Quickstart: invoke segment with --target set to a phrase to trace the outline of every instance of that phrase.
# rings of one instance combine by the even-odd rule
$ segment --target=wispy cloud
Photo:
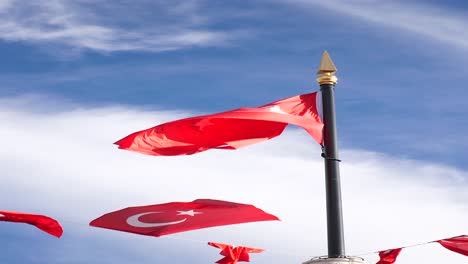
[[[103,259],[117,251],[127,259],[139,259],[139,263],[169,262],[174,263],[204,263],[217,260],[217,253],[205,245],[208,240],[265,248],[267,252],[253,256],[257,263],[271,263],[282,262],[299,263],[312,256],[325,254],[326,241],[323,169],[319,146],[302,130],[289,130],[279,138],[244,149],[233,151],[210,151],[193,156],[175,157],[151,157],[116,149],[111,142],[133,131],[151,126],[163,120],[179,118],[183,115],[165,111],[149,112],[126,107],[83,108],[78,105],[64,105],[48,111],[40,98],[20,98],[4,98],[0,100],[0,134],[4,140],[0,154],[0,166],[2,170],[2,184],[0,188],[0,199],[5,202],[2,209],[49,214],[64,222],[65,229],[64,240],[31,246],[41,233],[31,229],[31,238],[26,240],[14,235],[25,227],[17,226],[2,237],[21,251],[20,259],[37,250],[66,247],[60,258],[43,256],[42,262],[57,263],[74,261],[88,263],[98,256]],[[369,152],[349,150],[342,152],[342,173],[346,240],[349,255],[411,244],[466,233],[467,172],[438,164],[406,160]],[[189,201],[196,198],[213,198],[253,204],[280,217],[283,221],[236,225],[189,232],[176,235],[189,240],[165,238],[151,238],[87,227],[88,221],[101,214],[128,206],[174,201]],[[415,263],[419,259],[431,259],[432,263],[466,263],[466,258],[447,251],[434,245],[405,250],[398,263]],[[15,251],[9,250],[4,257],[13,258]],[[376,254],[365,256],[372,264]],[[77,261],[76,251],[81,254]]]
[[[21,41],[35,43],[62,45],[76,49],[84,49],[102,52],[123,51],[147,51],[156,52],[186,48],[196,46],[216,46],[228,44],[239,35],[239,31],[225,31],[212,29],[210,23],[209,16],[200,11],[200,1],[193,0],[187,1],[145,1],[136,3],[132,1],[112,1],[112,3],[104,1],[84,1],[55,0],[45,1],[0,1],[0,39],[8,41]]]
[[[415,34],[465,49],[468,49],[468,12],[454,9],[446,9],[446,7],[436,6],[419,3],[420,4],[396,1],[381,1],[371,0],[357,1],[335,0],[324,1],[294,0],[283,0],[285,2],[303,7],[312,8],[320,7],[370,22],[371,23],[392,27],[406,31],[411,34]]]

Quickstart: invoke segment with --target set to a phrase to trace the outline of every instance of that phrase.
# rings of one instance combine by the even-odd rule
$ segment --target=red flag
[[[106,214],[94,220],[89,225],[99,227],[144,235],[158,237],[164,235],[209,227],[258,221],[279,220],[276,216],[267,213],[251,205],[215,200],[203,199],[199,199],[191,202],[175,202],[153,205],[126,208],[121,210]]]
[[[395,249],[391,249],[383,251],[378,251],[380,259],[376,264],[391,264],[395,263],[396,260],[402,249],[403,248],[397,248]]]
[[[463,236],[459,236],[440,240],[436,241],[444,247],[450,250],[463,255],[468,256],[468,236],[466,235],[461,235]]]
[[[63,234],[63,230],[60,224],[55,220],[47,216],[30,214],[18,212],[0,211],[0,221],[13,222],[18,222],[25,223],[33,225],[42,230],[54,236],[59,237]]]
[[[322,132],[323,124],[320,118],[317,106],[321,107],[321,97],[317,92],[292,97],[254,108],[241,108],[225,112],[202,116],[193,117],[165,123],[152,128],[136,132],[114,143],[120,148],[155,156],[190,155],[210,149],[235,149],[268,140],[281,134],[288,124],[293,124],[304,128],[320,145],[322,141]]]
[[[259,253],[265,251],[262,249],[252,248],[239,246],[235,247],[231,245],[224,244],[211,242],[208,242],[208,244],[214,247],[220,248],[221,250],[220,255],[226,256],[215,263],[222,264],[234,264],[238,262],[239,261],[246,262],[250,262],[250,258],[249,253]]]

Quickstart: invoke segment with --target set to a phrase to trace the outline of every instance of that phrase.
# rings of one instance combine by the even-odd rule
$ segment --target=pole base
[[[336,258],[320,257],[314,258],[305,262],[302,263],[305,264],[368,264],[362,258],[356,257],[349,257],[349,256],[345,258]]]

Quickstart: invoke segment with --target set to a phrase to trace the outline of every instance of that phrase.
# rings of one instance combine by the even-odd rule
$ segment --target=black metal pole
[[[326,197],[327,217],[328,252],[328,256],[332,258],[345,257],[344,232],[342,210],[341,191],[338,150],[337,141],[336,121],[334,95],[334,84],[322,84],[320,87],[322,93],[323,115],[324,129],[323,154],[325,166]]]
[[[337,70],[326,51],[325,51],[322,57],[318,72],[321,76],[317,80],[319,83],[322,96],[323,116],[324,129],[323,132],[323,151],[322,155],[324,159],[325,167],[326,198],[327,218],[328,258],[345,258],[344,234],[342,210],[341,190],[339,164],[336,123],[334,90],[337,79],[334,74]]]

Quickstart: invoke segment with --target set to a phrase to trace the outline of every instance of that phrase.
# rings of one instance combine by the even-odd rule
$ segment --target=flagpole
[[[334,92],[335,85],[337,81],[335,74],[337,70],[326,50],[324,52],[317,73],[321,75],[316,79],[319,84],[322,96],[322,102],[323,110],[322,114],[324,126],[323,134],[322,157],[324,158],[326,191],[327,225],[328,249],[328,258],[345,258],[344,230],[343,223],[341,192],[338,149],[336,123]]]
[[[326,197],[327,225],[328,255],[323,257],[316,257],[302,264],[367,264],[363,259],[358,257],[346,256],[345,249],[342,207],[339,162],[337,138],[334,91],[337,80],[335,74],[337,69],[326,51],[324,51],[317,73],[321,75],[316,79],[320,86],[322,101],[322,120],[324,124],[322,150],[322,156],[324,160],[325,169]]]

